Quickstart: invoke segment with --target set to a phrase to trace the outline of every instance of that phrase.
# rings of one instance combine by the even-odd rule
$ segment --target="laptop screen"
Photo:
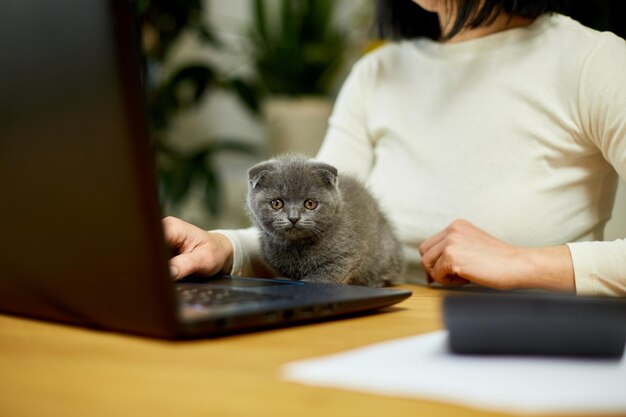
[[[151,154],[141,93],[138,49],[128,2],[111,0],[37,2],[29,0],[3,0],[0,4],[0,43],[2,62],[0,69],[0,226],[0,309],[31,316],[106,326],[112,321],[124,321],[130,327],[157,333],[169,332],[169,326],[175,316],[161,228],[153,159]]]

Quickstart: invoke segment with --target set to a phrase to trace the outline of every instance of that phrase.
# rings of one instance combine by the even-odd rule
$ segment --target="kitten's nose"
[[[299,221],[300,217],[293,217],[289,216],[288,219],[292,224],[293,225],[294,225]]]

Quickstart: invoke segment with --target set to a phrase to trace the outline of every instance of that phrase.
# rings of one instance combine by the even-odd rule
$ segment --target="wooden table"
[[[38,416],[92,417],[103,416],[243,416],[248,417],[271,416],[325,417],[336,416],[479,416],[499,414],[423,400],[401,399],[330,389],[311,387],[283,381],[280,376],[280,366],[291,361],[334,353],[381,341],[442,329],[441,300],[444,291],[414,286],[404,286],[414,292],[412,297],[382,313],[347,319],[210,340],[170,342],[97,331],[0,315],[0,417]]]

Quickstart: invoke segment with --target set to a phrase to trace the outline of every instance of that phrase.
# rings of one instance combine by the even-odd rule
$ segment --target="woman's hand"
[[[181,278],[194,273],[198,273],[206,275],[213,275],[219,272],[229,272],[232,267],[233,248],[229,238],[219,233],[208,232],[174,217],[167,217],[162,220],[166,242],[170,248],[178,254],[169,261],[171,277],[175,279]]]
[[[431,279],[446,286],[459,286],[470,282],[492,288],[503,290],[519,288],[536,288],[561,291],[575,291],[574,274],[569,249],[565,246],[538,248],[523,248],[504,243],[465,220],[457,220],[441,231],[423,242],[419,247],[424,268]]]

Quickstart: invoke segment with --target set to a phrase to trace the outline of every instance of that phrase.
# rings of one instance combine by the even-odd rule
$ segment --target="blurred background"
[[[134,3],[142,25],[143,50],[147,68],[148,102],[159,171],[160,194],[166,214],[178,216],[205,229],[243,227],[249,223],[243,206],[247,189],[247,168],[279,152],[294,151],[315,155],[323,137],[334,98],[351,65],[372,43],[371,25],[374,2],[361,0],[139,0]]]
[[[380,44],[373,24],[375,8],[375,0],[137,0],[133,3],[140,21],[150,121],[156,150],[161,198],[165,214],[178,216],[205,229],[246,227],[249,223],[244,207],[247,188],[247,168],[279,152],[296,151],[314,156],[323,138],[334,99],[353,62]],[[571,1],[568,14],[588,26],[626,36],[626,4],[620,1],[597,0],[593,2]],[[626,236],[626,186],[621,180],[613,218],[607,227],[607,240]]]

